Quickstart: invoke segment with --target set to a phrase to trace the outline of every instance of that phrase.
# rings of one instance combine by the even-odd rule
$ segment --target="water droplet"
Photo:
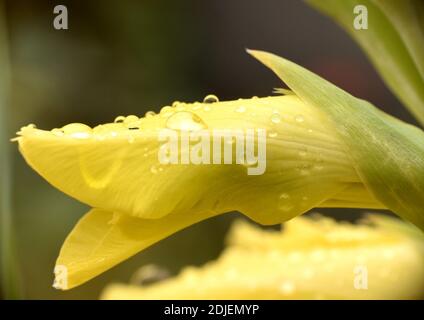
[[[276,124],[281,122],[281,118],[280,114],[276,113],[273,113],[271,116],[271,122]]]
[[[125,116],[124,122],[125,124],[129,124],[135,122],[136,122],[140,119],[136,116],[134,115],[130,115],[126,117]]]
[[[158,172],[158,168],[155,166],[151,166],[150,171],[152,172],[150,173],[157,174]]]
[[[203,99],[203,103],[214,103],[219,102],[219,98],[215,95],[212,94],[208,95]]]
[[[123,123],[125,121],[126,117],[124,116],[119,116],[115,118],[114,123]]]
[[[90,137],[92,132],[92,129],[88,126],[84,124],[78,123],[72,123],[67,125],[66,125],[60,129],[65,133],[73,138],[80,139],[86,139]]]
[[[301,115],[296,115],[295,117],[295,121],[299,123],[305,122],[304,121],[304,117]]]
[[[153,111],[148,111],[145,113],[145,117],[147,118],[155,116],[157,114]]]
[[[172,103],[172,107],[176,107],[182,102],[178,101],[175,101]]]
[[[282,193],[279,198],[282,199],[289,199],[290,197],[290,195],[286,193]]]
[[[307,155],[307,151],[301,150],[303,151],[299,151],[299,156],[304,157],[308,156]]]
[[[290,202],[290,195],[286,193],[282,193],[279,197],[279,201],[278,205],[279,209],[285,212],[288,212],[292,210],[293,209],[293,205]]]
[[[204,106],[203,110],[205,111],[209,111],[212,109],[210,107],[206,105],[207,106]]]
[[[130,144],[131,144],[135,141],[135,137],[134,136],[130,134],[127,139]]]
[[[270,131],[268,135],[270,138],[274,138],[277,137],[278,134],[276,133],[278,132],[272,131],[271,132]]]
[[[163,106],[165,107],[161,108],[160,113],[160,115],[166,116],[167,115],[172,112],[173,112],[173,108],[169,106]]]
[[[197,131],[203,129],[207,127],[201,118],[195,114],[191,112],[185,111],[180,111],[182,112],[177,112],[173,114],[167,119],[166,123],[166,127],[170,129],[176,130],[193,131]]]
[[[246,110],[247,109],[243,106],[238,106],[235,110],[236,112],[241,113],[245,112]]]

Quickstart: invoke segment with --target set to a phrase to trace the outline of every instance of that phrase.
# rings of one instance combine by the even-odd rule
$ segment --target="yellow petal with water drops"
[[[92,209],[83,216],[68,236],[63,245],[56,263],[56,274],[54,287],[63,290],[70,289],[83,283],[98,275],[156,242],[191,224],[215,215],[213,212],[204,212],[195,216],[191,214],[179,215],[171,214],[161,219],[145,219],[132,217],[128,215],[111,212],[99,209]]]
[[[172,213],[199,212],[214,210],[222,213],[236,209],[261,223],[273,224],[279,223],[317,206],[353,185],[357,185],[364,190],[353,164],[343,145],[319,110],[304,103],[295,95],[262,98],[243,99],[226,102],[177,104],[173,107],[165,107],[161,114],[140,118],[131,115],[120,122],[101,125],[91,129],[86,126],[76,124],[65,126],[62,130],[45,131],[31,127],[22,129],[18,138],[20,149],[28,163],[50,183],[67,194],[93,207],[143,218],[160,218]],[[158,155],[163,144],[158,138],[162,129],[183,130],[193,133],[206,130],[212,135],[212,130],[254,130],[263,129],[266,133],[266,160],[263,174],[248,175],[249,163],[237,164],[233,157],[232,164],[164,164],[159,161]],[[372,208],[382,206],[365,192],[368,197],[363,204],[372,203]],[[236,142],[231,148],[235,155]],[[256,152],[259,143],[256,139]],[[360,206],[362,200],[356,199]]]
[[[178,276],[149,285],[144,286],[117,284],[109,285],[102,294],[102,299],[418,299],[423,298],[424,282],[424,237],[420,231],[413,226],[397,219],[379,216],[370,216],[366,223],[354,225],[347,223],[336,222],[328,218],[317,217],[313,218],[298,217],[285,224],[283,231],[265,231],[245,222],[239,222],[234,225],[229,238],[229,245],[218,259],[200,267],[187,267]]]

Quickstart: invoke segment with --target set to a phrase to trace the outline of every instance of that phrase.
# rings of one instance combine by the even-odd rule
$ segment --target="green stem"
[[[0,267],[1,272],[0,276],[2,293],[2,297],[6,299],[18,299],[21,297],[18,265],[13,230],[11,202],[11,174],[10,145],[8,137],[8,121],[7,116],[8,100],[8,96],[10,88],[10,68],[8,52],[8,42],[4,6],[4,2],[0,0],[0,151],[0,215]]]

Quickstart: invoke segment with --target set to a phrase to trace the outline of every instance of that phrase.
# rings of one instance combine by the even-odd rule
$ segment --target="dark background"
[[[290,0],[140,1],[14,1],[6,1],[6,14],[12,70],[12,88],[9,118],[10,138],[23,125],[34,123],[40,128],[49,129],[73,122],[83,122],[92,126],[104,122],[111,122],[118,115],[135,114],[141,116],[148,110],[159,111],[161,107],[175,100],[186,101],[198,101],[208,94],[216,94],[221,100],[270,95],[273,88],[282,86],[278,78],[247,54],[245,48],[266,50],[295,61],[359,97],[369,100],[384,110],[412,123],[412,118],[388,90],[358,47],[337,25],[299,0]],[[54,262],[64,239],[78,219],[87,211],[87,207],[68,197],[49,185],[25,164],[14,144],[13,149],[13,196],[15,235],[17,239],[25,297],[41,299],[96,298],[104,286],[113,281],[127,282],[133,273],[144,264],[151,263],[166,267],[173,275],[186,265],[200,265],[218,256],[223,246],[225,234],[233,219],[241,215],[235,213],[214,218],[191,227],[155,245],[79,288],[63,293],[52,288]],[[69,15],[69,30],[55,30],[52,23],[54,18],[53,7],[59,4],[67,5]],[[342,219],[352,219],[358,216],[361,210],[319,210]]]

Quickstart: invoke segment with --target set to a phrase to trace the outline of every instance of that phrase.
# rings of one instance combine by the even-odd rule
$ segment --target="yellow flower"
[[[229,239],[229,245],[218,259],[201,267],[187,267],[178,276],[151,285],[143,286],[116,284],[109,285],[102,294],[102,299],[418,299],[424,297],[424,235],[414,227],[395,219],[382,216],[370,216],[367,220],[373,222],[374,226],[367,224],[352,225],[347,223],[338,223],[328,218],[316,218],[298,217],[284,224],[284,232],[265,231],[243,221],[237,222],[232,228]]]
[[[55,187],[73,197],[93,207],[78,223],[65,241],[58,258],[56,271],[64,281],[56,281],[55,288],[69,289],[85,282],[156,242],[181,229],[212,216],[236,210],[262,224],[276,224],[290,219],[315,207],[342,207],[389,208],[419,226],[424,227],[424,218],[420,211],[423,205],[424,159],[423,132],[375,110],[375,108],[329,84],[324,80],[294,64],[269,54],[254,51],[255,55],[279,74],[282,67],[287,70],[287,81],[294,91],[284,96],[244,99],[220,102],[213,96],[207,97],[203,103],[177,103],[165,107],[156,115],[118,117],[115,122],[91,128],[82,124],[72,124],[50,131],[39,130],[32,125],[22,128],[18,134],[19,147],[28,164]],[[260,133],[266,133],[266,168],[259,174],[249,175],[249,171],[260,164],[237,160],[224,165],[183,163],[164,163],[159,160],[164,145],[160,138],[164,129],[176,131],[179,146],[183,145],[183,136],[189,131],[190,142],[187,147],[191,156],[199,150],[190,145],[200,138],[199,133],[226,130],[257,133],[254,150],[260,151]],[[220,140],[218,146],[229,145],[233,152],[239,144]],[[219,160],[225,160],[225,154],[220,154]],[[350,114],[353,107],[358,107],[354,114]],[[334,111],[329,103],[334,103]]]

